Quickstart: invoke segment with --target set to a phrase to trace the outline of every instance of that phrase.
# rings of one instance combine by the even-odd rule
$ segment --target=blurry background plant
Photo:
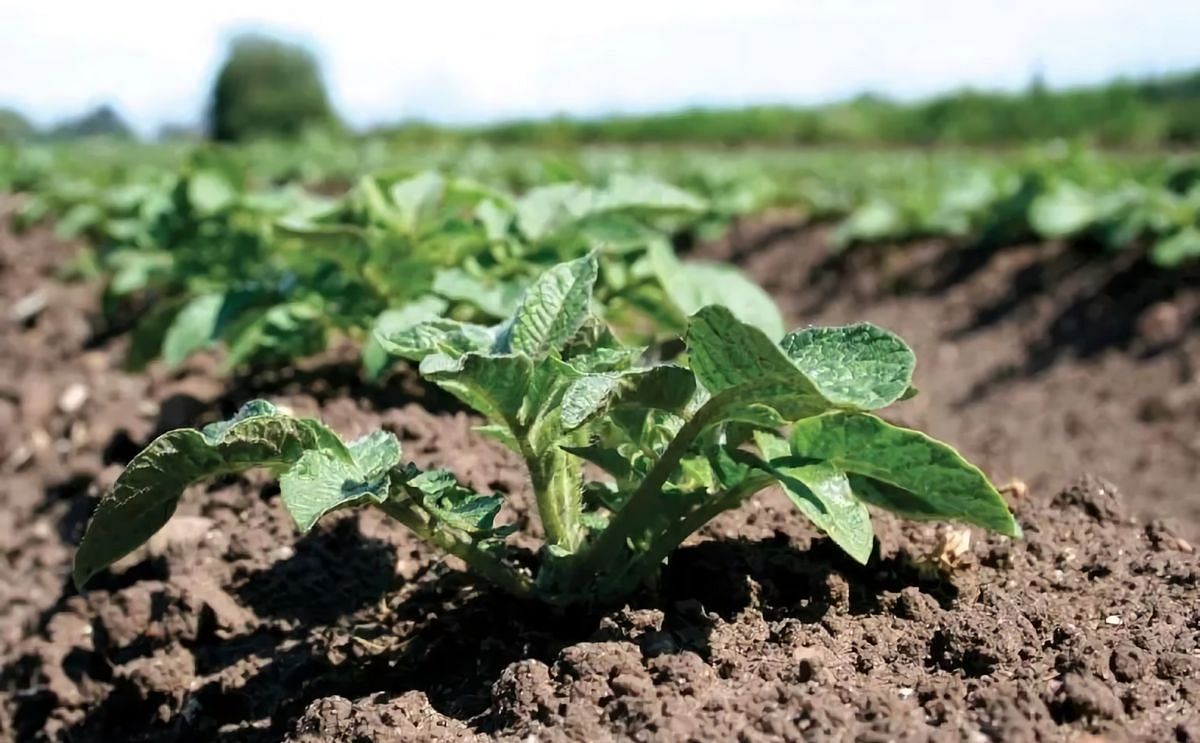
[[[235,38],[230,47],[229,54],[214,83],[209,119],[209,132],[216,141],[242,141],[255,138],[272,137],[295,138],[311,128],[330,128],[338,125],[329,100],[316,58],[305,48],[259,34],[246,34]]]

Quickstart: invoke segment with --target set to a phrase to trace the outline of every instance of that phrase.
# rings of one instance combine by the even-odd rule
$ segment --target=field
[[[0,544],[5,559],[0,606],[0,736],[21,740],[661,740],[1082,740],[1200,740],[1200,564],[1193,548],[1200,525],[1200,164],[1186,156],[1117,155],[1054,147],[1018,152],[663,149],[431,149],[313,140],[301,151],[268,145],[218,150],[135,146],[0,151],[0,287],[5,313],[0,335]],[[618,602],[552,608],[493,589],[377,509],[339,511],[300,537],[271,478],[229,473],[186,493],[173,520],[146,545],[76,589],[70,563],[96,504],[138,452],[162,432],[225,419],[256,397],[320,419],[344,438],[390,430],[417,467],[449,467],[467,487],[504,495],[498,519],[518,525],[509,549],[536,549],[535,502],[521,458],[478,427],[484,420],[406,362],[389,359],[376,339],[432,317],[489,324],[506,318],[544,269],[588,255],[599,256],[595,310],[624,336],[665,354],[701,304],[723,304],[758,329],[871,322],[901,335],[916,352],[915,397],[901,400],[885,417],[951,443],[998,485],[1025,534],[1019,539],[873,511],[875,540],[865,566],[807,521],[778,486],[710,522],[672,554],[662,574]]]

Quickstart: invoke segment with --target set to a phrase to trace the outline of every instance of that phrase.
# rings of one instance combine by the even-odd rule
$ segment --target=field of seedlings
[[[772,740],[1200,740],[1200,373],[1200,157],[1107,151],[1057,144],[1009,150],[434,144],[311,135],[297,143],[155,145],[98,141],[0,147],[0,739],[49,741]]]

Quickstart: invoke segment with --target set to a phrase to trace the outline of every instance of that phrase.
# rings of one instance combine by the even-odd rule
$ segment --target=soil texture
[[[0,738],[23,741],[806,740],[955,741],[1200,740],[1200,559],[1190,541],[1198,531],[1195,301],[1186,284],[1141,299],[1141,310],[1071,310],[1086,296],[1121,297],[1101,268],[1069,268],[1062,245],[1018,246],[969,268],[943,244],[916,245],[902,261],[831,258],[826,232],[758,220],[698,254],[732,258],[758,277],[799,324],[871,320],[901,332],[918,350],[920,396],[898,408],[895,417],[954,442],[1000,481],[1018,477],[1029,486],[1008,489],[1026,539],[1015,541],[944,525],[904,523],[879,513],[876,553],[866,568],[855,564],[806,524],[784,496],[772,491],[714,522],[672,557],[657,586],[608,611],[565,613],[519,602],[473,582],[456,566],[374,511],[340,514],[299,538],[268,481],[252,475],[189,491],[175,519],[152,542],[78,593],[69,583],[69,558],[97,498],[136,452],[159,431],[224,418],[248,397],[261,396],[320,417],[346,436],[383,426],[397,433],[414,462],[449,466],[473,486],[511,493],[504,515],[529,530],[530,503],[517,461],[471,430],[476,421],[402,375],[380,390],[359,381],[351,348],[339,348],[285,372],[224,381],[211,357],[198,357],[179,370],[122,371],[124,339],[98,330],[99,287],[54,279],[73,251],[41,231],[0,241],[0,660]],[[1065,272],[1040,290],[1030,271]]]

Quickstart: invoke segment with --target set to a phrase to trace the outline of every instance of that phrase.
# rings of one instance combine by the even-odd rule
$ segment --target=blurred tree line
[[[1200,71],[1140,81],[1120,80],[1101,85],[1053,91],[1036,81],[1022,92],[1008,93],[962,90],[915,103],[902,103],[867,94],[848,101],[819,107],[757,106],[734,109],[693,108],[672,113],[598,118],[513,121],[477,129],[474,133],[496,142],[561,144],[625,142],[661,143],[680,142],[724,144],[744,143],[821,145],[826,144],[928,145],[941,144],[982,146],[1011,145],[1064,137],[1112,147],[1186,146],[1200,144]]]
[[[915,103],[898,102],[868,94],[840,103],[817,107],[759,106],[734,109],[695,108],[668,113],[577,119],[563,117],[512,121],[472,127],[446,127],[414,121],[376,128],[371,133],[417,142],[481,140],[502,144],[673,143],[799,145],[933,145],[1004,146],[1062,137],[1108,147],[1194,146],[1200,143],[1200,71],[1142,80],[1121,80],[1099,85],[1052,91],[1036,79],[1026,90],[1013,93],[962,90]],[[231,142],[260,138],[295,138],[313,129],[345,134],[329,99],[316,57],[305,48],[258,34],[235,37],[213,84],[204,125],[169,125],[160,130],[160,138],[202,137]],[[130,138],[133,131],[110,106],[101,106],[80,117],[40,131],[16,110],[0,108],[0,142],[33,138],[62,139],[96,136]]]

